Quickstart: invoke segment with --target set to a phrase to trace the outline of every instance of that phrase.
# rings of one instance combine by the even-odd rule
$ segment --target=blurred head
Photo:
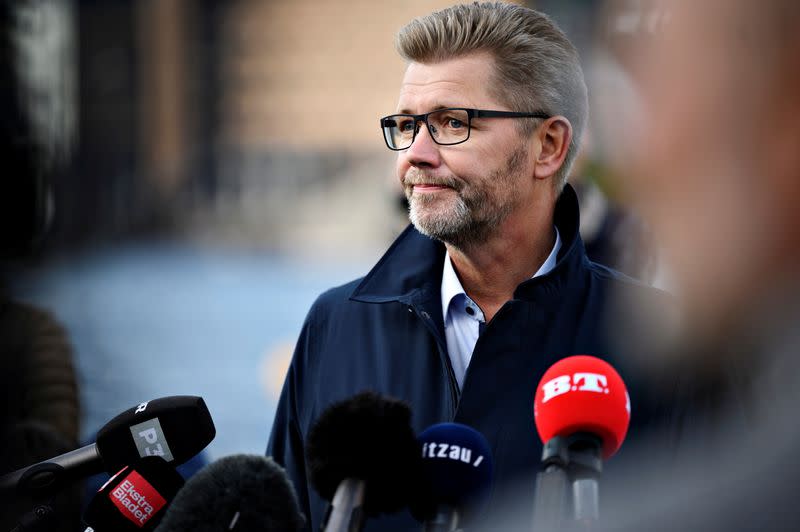
[[[620,143],[632,147],[624,160],[628,192],[654,228],[689,314],[689,321],[702,332],[725,333],[726,325],[754,310],[753,303],[796,277],[800,263],[800,209],[795,205],[800,194],[800,76],[797,66],[800,55],[800,35],[795,28],[800,18],[800,4],[791,0],[766,0],[762,2],[715,0],[700,2],[681,0],[669,4],[673,10],[664,31],[639,55],[637,67],[648,111],[635,136]]]
[[[515,112],[542,112],[550,118],[473,118],[467,142],[449,146],[437,145],[423,125],[410,148],[398,153],[397,171],[409,199],[412,220],[423,233],[455,244],[479,241],[519,209],[552,209],[574,159],[587,114],[586,89],[576,50],[549,18],[533,10],[510,4],[477,4],[456,6],[413,20],[397,36],[397,50],[409,63],[401,90],[397,113],[422,114],[440,108],[452,107]]]

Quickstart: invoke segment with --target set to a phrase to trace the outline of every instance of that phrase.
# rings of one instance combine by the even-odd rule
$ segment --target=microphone
[[[66,482],[106,471],[112,473],[141,458],[148,456],[159,456],[174,466],[184,463],[208,445],[216,433],[208,408],[202,398],[193,396],[169,396],[140,404],[118,415],[100,429],[95,443],[13,472],[0,478],[0,493],[12,490],[22,491],[53,492]]]
[[[298,532],[304,528],[305,519],[300,510],[295,492],[284,470],[270,458],[257,455],[232,455],[208,465],[189,479],[172,502],[156,532],[212,532],[233,531]]]
[[[311,429],[306,444],[306,449],[311,483],[322,497],[331,502],[323,522],[324,531],[362,531],[366,516],[396,512],[408,505],[412,484],[419,467],[419,446],[410,423],[411,411],[408,405],[402,401],[381,396],[373,392],[363,392],[351,398],[334,404],[324,411]]]
[[[536,427],[544,446],[542,458],[543,470],[538,474],[534,516],[537,529],[557,529],[568,513],[571,499],[572,516],[576,521],[591,522],[598,520],[598,479],[602,469],[602,461],[614,455],[620,447],[626,435],[630,419],[630,400],[623,380],[611,365],[595,356],[577,355],[559,360],[545,372],[535,393],[534,414]],[[571,498],[567,492],[571,483]]]
[[[488,441],[481,433],[466,425],[455,423],[441,423],[429,427],[417,438],[422,445],[422,485],[427,487],[425,494],[416,501],[415,517],[425,521],[425,532],[453,531],[458,529],[464,513],[469,509],[473,513],[479,511],[488,498],[493,476],[493,461]]]
[[[137,532],[153,530],[164,515],[166,507],[183,485],[184,481],[180,474],[159,456],[147,456],[137,461],[135,465],[124,467],[108,481],[103,486],[91,500],[84,514],[84,522],[90,527],[86,531],[103,532]]]

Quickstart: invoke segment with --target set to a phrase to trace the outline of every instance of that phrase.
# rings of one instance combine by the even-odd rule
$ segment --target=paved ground
[[[68,329],[74,345],[84,414],[83,433],[87,437],[118,413],[142,401],[163,396],[185,394],[203,396],[217,426],[217,436],[207,450],[210,459],[234,453],[263,453],[288,358],[308,307],[322,290],[364,274],[369,265],[300,262],[265,254],[231,253],[181,244],[154,243],[113,247],[59,260],[17,278],[11,290],[17,298],[51,310]]]

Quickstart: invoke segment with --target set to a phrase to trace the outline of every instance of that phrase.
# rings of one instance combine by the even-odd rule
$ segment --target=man
[[[303,446],[310,427],[323,408],[367,388],[409,401],[416,431],[436,423],[451,420],[472,426],[484,434],[492,446],[495,463],[495,495],[512,482],[524,480],[525,493],[531,498],[542,450],[533,421],[533,396],[540,377],[557,359],[576,354],[590,354],[609,359],[626,376],[625,366],[610,346],[606,332],[607,296],[614,289],[629,294],[651,290],[587,260],[578,232],[578,207],[574,191],[565,183],[587,117],[587,95],[577,51],[547,16],[515,4],[477,4],[456,6],[413,21],[399,32],[397,49],[408,62],[396,111],[380,121],[387,147],[397,151],[397,174],[409,200],[411,224],[366,277],[324,293],[314,304],[303,327],[281,397],[267,452],[288,469],[313,530],[318,528],[326,505],[307,484]],[[377,530],[407,530],[415,527],[406,515],[369,522]],[[634,425],[647,419],[644,407],[634,410]],[[640,396],[633,385],[632,401]]]

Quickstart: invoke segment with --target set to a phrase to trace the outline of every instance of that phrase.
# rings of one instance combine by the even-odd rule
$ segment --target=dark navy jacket
[[[496,314],[477,341],[460,394],[449,361],[444,333],[440,289],[445,246],[408,227],[366,277],[323,293],[313,305],[304,324],[282,392],[267,451],[286,469],[296,488],[301,505],[310,520],[311,530],[318,530],[326,506],[307,481],[303,444],[315,419],[327,405],[369,388],[410,402],[415,430],[420,431],[437,422],[454,421],[468,425],[482,432],[491,444],[495,463],[495,487],[518,481],[530,490],[531,502],[542,449],[533,420],[533,399],[538,382],[547,368],[559,359],[576,354],[589,354],[604,358],[617,368],[628,386],[633,406],[631,431],[650,420],[651,409],[638,400],[636,378],[626,373],[626,363],[608,341],[609,300],[612,293],[649,292],[652,298],[655,290],[588,260],[578,232],[578,202],[573,190],[568,184],[557,203],[554,219],[563,241],[556,267],[549,274],[528,280],[518,286],[513,297]],[[407,515],[368,521],[367,530],[405,530],[421,528]],[[489,506],[499,503],[495,495]]]

